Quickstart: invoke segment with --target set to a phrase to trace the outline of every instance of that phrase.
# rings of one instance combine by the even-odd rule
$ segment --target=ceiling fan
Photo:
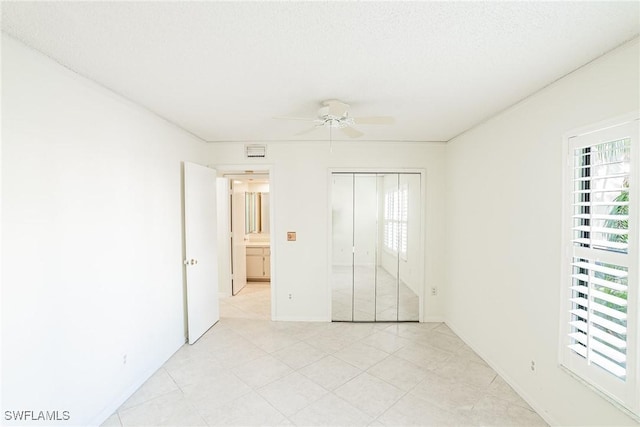
[[[337,100],[328,100],[321,102],[323,106],[319,109],[317,118],[305,118],[285,116],[278,116],[273,118],[280,119],[306,121],[315,122],[314,126],[296,134],[297,135],[305,134],[322,127],[327,127],[331,130],[338,129],[351,138],[357,138],[365,134],[353,127],[355,125],[379,125],[394,124],[394,117],[385,116],[351,117],[349,113],[349,105]]]

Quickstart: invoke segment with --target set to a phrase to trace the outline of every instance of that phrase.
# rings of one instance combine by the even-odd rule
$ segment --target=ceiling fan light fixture
[[[326,117],[323,124],[325,127],[336,128],[342,128],[346,127],[351,126],[352,123],[349,122],[349,119],[342,118],[328,117]]]

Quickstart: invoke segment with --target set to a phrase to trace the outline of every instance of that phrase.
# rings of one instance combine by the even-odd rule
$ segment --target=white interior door
[[[216,190],[216,171],[196,164],[184,162],[185,236],[186,257],[185,262],[187,285],[187,307],[188,341],[191,345],[219,320],[218,288],[217,249]]]
[[[246,286],[246,251],[245,228],[245,194],[247,190],[247,183],[234,182],[232,188],[232,234],[232,256],[233,260],[232,283],[232,293],[235,295]]]

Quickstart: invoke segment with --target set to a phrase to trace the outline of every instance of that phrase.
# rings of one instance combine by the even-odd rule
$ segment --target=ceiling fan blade
[[[273,119],[291,120],[304,121],[314,121],[318,119],[316,118],[304,118],[300,117],[282,116],[274,116]]]
[[[316,125],[311,128],[307,129],[304,130],[295,134],[295,136],[303,135],[311,132],[321,127],[323,127],[323,125]]]
[[[336,100],[328,100],[330,101],[325,101],[325,105],[329,107],[328,114],[337,117],[343,117],[346,113],[349,107],[349,105]]]
[[[342,130],[341,131],[351,138],[357,138],[365,134],[351,127],[348,126],[340,128]]]
[[[361,117],[353,118],[354,124],[364,124],[368,125],[373,124],[391,124],[395,123],[395,118],[388,116],[370,116],[368,117]]]

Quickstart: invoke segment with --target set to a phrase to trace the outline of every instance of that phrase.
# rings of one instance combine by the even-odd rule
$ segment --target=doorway
[[[421,235],[421,173],[368,173],[334,172],[331,177],[332,245],[331,287],[332,293],[332,321],[365,322],[419,322],[419,310],[422,291],[422,269],[423,261]]]
[[[227,205],[226,241],[223,250],[228,253],[229,272],[227,278],[221,279],[221,293],[228,298],[227,303],[232,306],[234,301],[239,303],[259,293],[262,297],[256,303],[255,310],[270,315],[272,311],[271,295],[272,261],[271,238],[272,220],[271,191],[270,187],[269,170],[225,170],[218,173],[225,179],[227,187]]]

